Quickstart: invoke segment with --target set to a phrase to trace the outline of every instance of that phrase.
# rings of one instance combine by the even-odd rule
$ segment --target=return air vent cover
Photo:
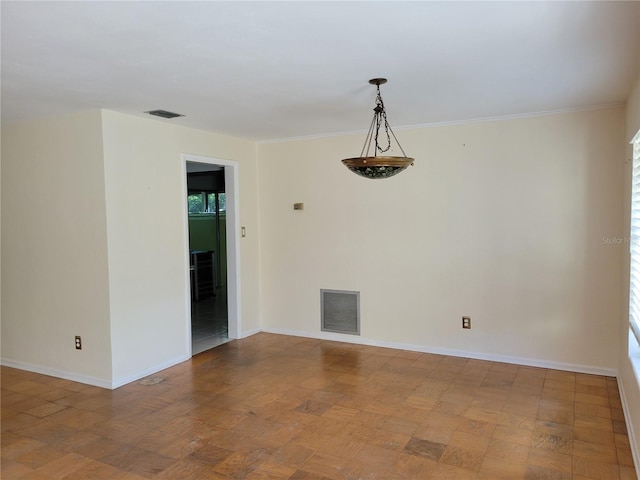
[[[147,113],[151,115],[169,119],[184,116],[184,115],[164,110],[150,110],[152,111],[148,111],[144,112]]]
[[[329,290],[321,289],[321,331],[359,335],[360,333],[360,327],[359,292],[335,290]]]

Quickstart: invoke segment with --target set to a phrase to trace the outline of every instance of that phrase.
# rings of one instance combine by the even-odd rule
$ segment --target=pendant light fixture
[[[414,159],[407,156],[398,141],[388,122],[386,113],[380,90],[380,85],[385,84],[388,79],[382,78],[369,79],[369,83],[377,86],[377,94],[375,102],[374,114],[360,157],[344,159],[342,163],[351,171],[366,178],[375,179],[389,178],[403,171],[413,163]],[[378,153],[383,154],[391,149],[392,137],[404,156],[378,156]],[[386,138],[385,146],[380,146],[379,139],[381,127],[385,128],[383,134]],[[370,153],[373,144],[372,157]]]

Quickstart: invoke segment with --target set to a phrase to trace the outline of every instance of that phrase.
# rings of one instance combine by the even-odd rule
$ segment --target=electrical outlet
[[[462,328],[465,329],[471,329],[471,318],[468,316],[463,316],[462,319]]]
[[[77,350],[81,350],[82,348],[82,344],[81,337],[79,336],[75,336],[75,347]]]

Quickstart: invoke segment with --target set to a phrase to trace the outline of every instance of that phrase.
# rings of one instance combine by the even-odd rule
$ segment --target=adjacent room
[[[188,223],[190,266],[192,355],[197,354],[226,342],[229,338],[228,331],[228,309],[226,283],[226,195],[224,166],[187,161]]]
[[[1,266],[2,478],[255,479],[319,480],[392,479],[638,479],[640,471],[640,62],[640,3],[611,1],[537,2],[51,2],[1,2]]]

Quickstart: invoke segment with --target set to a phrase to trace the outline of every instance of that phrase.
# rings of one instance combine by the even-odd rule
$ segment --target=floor
[[[143,380],[111,391],[6,367],[2,367],[2,479],[23,479],[181,479],[315,480],[486,479],[582,479],[625,480],[636,479],[616,382],[614,378],[444,356],[261,333],[242,340],[234,340]]]
[[[202,298],[198,301],[192,301],[191,312],[192,344],[192,354],[195,355],[202,352],[220,345],[229,341],[228,334],[228,318],[227,295],[226,288],[221,287],[217,289],[216,295]]]

